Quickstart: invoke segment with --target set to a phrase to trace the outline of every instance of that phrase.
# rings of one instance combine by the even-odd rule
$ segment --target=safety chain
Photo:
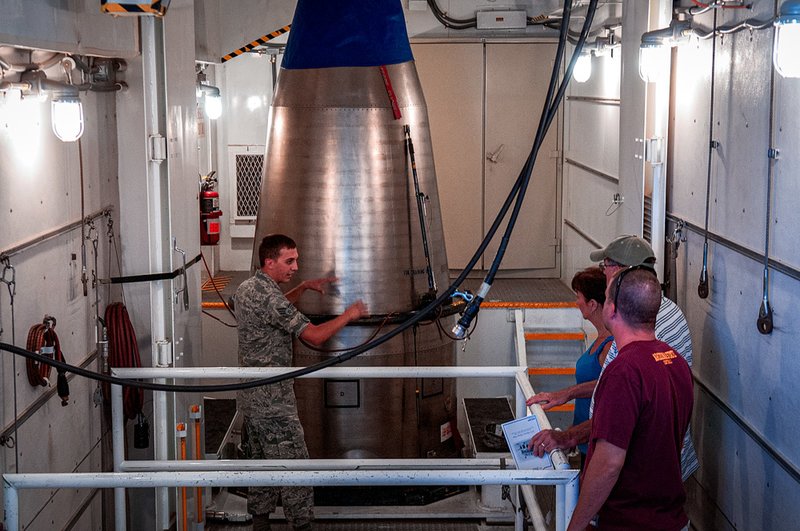
[[[14,299],[16,292],[15,268],[10,263],[9,257],[3,257],[2,262],[3,266],[2,276],[0,277],[0,281],[7,286],[10,299],[10,304],[13,313],[14,303]],[[0,312],[0,337],[4,333],[2,322],[2,315]]]
[[[510,487],[509,485],[502,485],[501,496],[501,500],[508,500],[515,512],[516,513],[518,509],[511,498]]]
[[[122,268],[116,236],[114,230],[114,225],[113,218],[110,211],[107,216],[107,228],[106,232],[109,242],[109,247],[108,254],[109,258],[108,273],[110,274],[112,270],[111,265],[112,265],[111,260],[112,258],[111,251],[112,247],[115,255],[117,264],[117,270],[120,275],[122,275]],[[125,291],[124,286],[120,286],[123,305],[125,302]],[[110,300],[110,291],[111,287],[109,283],[107,287],[108,291],[107,296],[107,300]]]
[[[673,232],[672,236],[667,238],[667,243],[674,244],[676,245],[676,249],[681,242],[687,242],[686,237],[683,233],[686,224],[684,220],[677,220],[675,228]]]
[[[96,290],[97,282],[97,265],[99,232],[96,227],[93,219],[87,219],[85,221],[88,231],[85,236],[85,239],[91,242],[93,249],[95,266],[92,272],[92,288]]]
[[[15,330],[15,306],[16,284],[16,271],[13,265],[11,265],[9,257],[2,257],[3,269],[2,276],[0,276],[0,282],[6,284],[9,293],[11,313],[11,332],[12,344],[16,343]],[[14,356],[12,362],[13,385],[14,425],[14,436],[9,436],[0,440],[0,444],[15,451],[15,463],[14,468],[16,473],[19,473],[19,450],[16,445],[18,418],[17,399],[16,356]],[[2,322],[0,319],[0,336],[2,336]]]

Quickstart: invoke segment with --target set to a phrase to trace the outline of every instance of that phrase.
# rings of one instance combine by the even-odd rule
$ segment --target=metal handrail
[[[179,463],[124,461],[124,421],[121,385],[111,385],[114,472],[83,473],[7,474],[3,476],[6,529],[13,531],[19,530],[19,489],[84,487],[115,488],[116,530],[126,530],[125,488],[155,488],[196,486],[345,485],[476,485],[504,484],[509,485],[556,485],[556,530],[565,530],[578,498],[578,471],[565,468],[566,460],[560,450],[551,454],[558,469],[538,470],[518,470],[506,467],[505,460],[459,459],[445,464],[443,460],[418,459],[344,460],[294,460],[290,463],[279,461],[248,461],[244,463],[183,461]],[[486,377],[510,377],[516,380],[518,401],[522,404],[521,414],[526,414],[525,395],[532,394],[525,367],[518,366],[492,367],[329,367],[301,377],[310,378],[350,377],[369,378]],[[297,368],[260,368],[218,367],[209,368],[113,368],[111,374],[126,378],[149,379],[253,379],[291,371]],[[542,427],[549,427],[546,417],[540,408],[533,407]]]

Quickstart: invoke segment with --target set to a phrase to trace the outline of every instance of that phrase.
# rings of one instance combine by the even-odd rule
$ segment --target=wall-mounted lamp
[[[642,35],[639,56],[639,72],[641,79],[647,82],[654,82],[664,77],[669,71],[667,67],[669,62],[671,47],[688,42],[692,32],[689,22],[672,20],[668,27],[647,32]]]
[[[639,56],[639,74],[641,79],[646,82],[655,82],[663,78],[668,70],[665,68],[670,56],[670,47],[662,43],[643,43],[640,45]]]
[[[197,78],[196,93],[198,100],[202,99],[204,110],[207,117],[211,120],[216,120],[222,115],[222,102],[220,90],[218,87],[205,83],[207,79],[205,72],[205,67],[199,66],[197,72]]]
[[[55,135],[61,140],[65,142],[73,142],[77,140],[82,136],[84,129],[83,108],[80,100],[77,96],[65,96],[54,96],[51,105],[51,114],[52,128]]]
[[[800,0],[785,0],[780,7],[778,17],[766,20],[748,19],[729,25],[716,27],[712,30],[707,30],[697,27],[693,27],[689,21],[673,19],[668,27],[647,32],[642,35],[639,66],[642,79],[649,82],[656,80],[662,71],[666,71],[666,52],[660,49],[675,46],[687,41],[693,35],[702,40],[714,38],[718,36],[731,34],[746,30],[751,31],[775,28],[773,63],[776,70],[784,77],[800,78],[800,10]],[[723,3],[710,3],[695,14],[692,7],[688,10],[675,10],[678,16],[694,15],[711,9],[740,7],[745,4],[727,5]]]
[[[200,83],[198,86],[203,95],[204,109],[207,117],[212,120],[218,119],[222,113],[222,100],[219,88],[214,86]]]
[[[573,80],[579,83],[584,83],[591,77],[592,71],[592,58],[591,53],[582,53],[576,62],[573,71]]]
[[[73,85],[48,79],[42,70],[30,70],[21,73],[19,82],[0,84],[0,90],[18,89],[23,97],[43,98],[50,97],[52,101],[51,108],[51,121],[53,131],[59,139],[65,142],[73,142],[80,138],[84,130],[83,111],[78,88]]]
[[[779,15],[775,20],[775,38],[773,59],[774,65],[779,74],[784,77],[800,78],[800,0],[785,0],[780,8]]]

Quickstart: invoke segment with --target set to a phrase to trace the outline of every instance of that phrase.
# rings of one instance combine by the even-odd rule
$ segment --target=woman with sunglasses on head
[[[603,321],[603,306],[605,302],[606,278],[600,267],[591,267],[576,273],[570,285],[576,294],[576,304],[583,318],[591,322],[597,332],[597,337],[576,362],[576,385],[552,392],[539,393],[528,399],[527,406],[538,402],[545,411],[574,399],[575,403],[573,426],[578,426],[589,419],[590,400],[606,356],[614,340]],[[581,465],[586,460],[587,444],[578,444],[581,455]]]

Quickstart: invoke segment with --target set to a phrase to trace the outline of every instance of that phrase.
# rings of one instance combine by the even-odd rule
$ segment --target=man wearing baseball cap
[[[590,253],[590,260],[598,263],[609,281],[619,272],[629,267],[640,265],[655,265],[655,256],[651,247],[644,239],[633,235],[623,235],[616,238],[604,248]],[[692,366],[692,344],[688,324],[682,310],[672,301],[662,295],[661,302],[656,318],[655,335],[657,339],[669,345]],[[556,449],[567,449],[588,441],[591,430],[591,418],[594,408],[593,387],[587,381],[586,396],[593,396],[590,408],[590,420],[561,432],[553,430],[543,430],[536,434],[528,445],[538,456]],[[682,477],[684,481],[700,467],[689,430],[687,430],[681,455]],[[540,393],[527,400],[528,405],[547,401],[541,406],[546,410],[562,404],[571,399],[584,396],[566,396],[557,393]],[[618,356],[617,343],[613,343],[604,363],[603,370]]]

